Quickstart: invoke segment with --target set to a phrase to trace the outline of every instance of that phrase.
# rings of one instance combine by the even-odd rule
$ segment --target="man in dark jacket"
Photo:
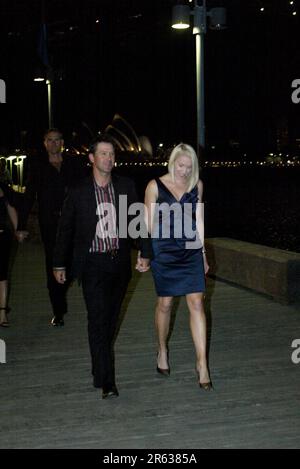
[[[38,158],[32,158],[26,183],[26,191],[24,195],[24,200],[19,212],[19,219],[17,236],[20,240],[25,229],[26,231],[27,220],[35,200],[37,199],[38,203],[38,216],[42,241],[44,246],[46,266],[47,282],[48,290],[53,312],[53,317],[50,323],[54,326],[64,326],[64,316],[67,312],[67,306],[66,295],[70,282],[61,285],[54,280],[52,267],[53,263],[53,251],[55,244],[57,228],[64,200],[69,188],[77,183],[79,179],[85,175],[84,165],[79,162],[79,157],[70,156],[63,153],[63,148],[64,142],[62,134],[58,129],[53,128],[48,130],[44,136],[44,144],[47,154],[43,155]]]
[[[128,227],[132,218],[128,215],[130,206],[138,201],[134,185],[130,179],[111,174],[115,161],[114,145],[109,136],[100,136],[91,146],[89,156],[93,169],[93,174],[77,187],[70,191],[64,205],[61,219],[59,225],[54,258],[54,274],[58,282],[63,285],[67,280],[65,269],[70,248],[72,246],[73,256],[71,273],[81,281],[88,315],[88,330],[94,386],[102,389],[102,398],[118,396],[115,379],[113,344],[122,302],[131,276],[131,260],[130,255],[131,241]],[[151,240],[146,237],[141,241],[141,256],[138,256],[138,271],[148,271],[151,249]],[[124,236],[124,223],[126,223],[126,233]]]

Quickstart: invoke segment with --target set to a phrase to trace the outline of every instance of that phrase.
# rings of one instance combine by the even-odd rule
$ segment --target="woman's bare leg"
[[[206,318],[204,308],[204,293],[193,293],[186,295],[187,304],[190,312],[190,327],[193,340],[195,348],[196,356],[196,368],[199,374],[199,383],[210,383],[210,378],[207,363],[207,337]]]
[[[169,332],[172,305],[173,297],[158,297],[155,313],[155,324],[157,335],[158,350],[157,365],[160,368],[165,370],[169,368],[168,358],[167,353],[167,340]]]

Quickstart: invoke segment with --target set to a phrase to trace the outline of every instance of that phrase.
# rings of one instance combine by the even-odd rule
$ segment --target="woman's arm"
[[[209,271],[209,267],[206,256],[205,244],[204,225],[204,204],[202,203],[203,191],[203,185],[202,181],[199,180],[198,185],[198,200],[196,214],[196,223],[197,229],[201,243],[202,247],[203,258],[204,264],[204,269],[206,275]]]
[[[197,230],[203,250],[205,250],[204,245],[204,204],[202,203],[203,189],[203,185],[202,181],[198,181],[198,199],[196,213],[196,226]]]
[[[155,203],[157,199],[158,194],[157,186],[156,182],[153,180],[148,183],[145,193],[145,199],[144,203],[145,207],[144,214],[144,220],[148,234],[151,236],[152,229],[152,225],[154,213],[155,207],[154,209],[153,203]],[[149,259],[141,259],[141,253],[142,252],[138,251],[136,266],[135,268],[140,272],[146,272],[149,268]],[[151,239],[150,242],[151,244]]]
[[[148,231],[150,235],[153,231],[153,221],[155,213],[155,205],[157,201],[158,195],[158,191],[157,184],[155,180],[151,180],[148,184],[145,193],[145,221]]]

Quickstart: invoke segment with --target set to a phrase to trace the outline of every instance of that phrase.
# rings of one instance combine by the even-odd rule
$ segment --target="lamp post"
[[[193,34],[195,35],[196,51],[196,88],[197,110],[197,152],[199,157],[200,149],[205,149],[205,102],[204,73],[204,36],[207,30],[207,17],[210,17],[210,29],[219,30],[226,28],[226,10],[223,8],[213,8],[209,11],[207,11],[206,4],[206,0],[202,0],[202,6],[198,6],[198,0],[194,0],[194,8],[192,9],[187,5],[177,5],[173,7],[172,16],[172,28],[177,29],[185,29],[190,27],[190,16],[194,16],[193,27]]]
[[[48,128],[53,128],[52,96],[52,85],[54,72],[49,60],[48,55],[48,39],[46,19],[46,0],[41,0],[41,20],[40,33],[38,47],[38,53],[40,61],[41,62],[43,71],[39,75],[34,78],[34,81],[46,81],[47,90],[48,112]]]
[[[44,73],[38,73],[34,79],[35,82],[46,82],[47,90],[48,113],[48,128],[52,128],[53,126],[53,122],[52,101],[52,91],[53,73],[51,69],[50,68]]]
[[[51,75],[49,75],[46,80],[47,91],[48,101],[48,127],[49,129],[53,128],[53,121],[52,102],[52,80],[50,76]]]

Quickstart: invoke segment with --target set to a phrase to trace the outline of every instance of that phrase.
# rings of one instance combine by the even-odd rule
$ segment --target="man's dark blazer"
[[[18,230],[26,230],[27,222],[30,212],[36,199],[38,202],[38,216],[41,230],[42,238],[49,237],[49,230],[54,232],[54,240],[59,213],[61,212],[64,201],[69,188],[74,187],[87,176],[87,168],[85,162],[81,158],[62,153],[62,163],[59,173],[49,161],[48,154],[44,154],[29,158],[28,174],[26,178],[26,190],[22,197],[23,201],[18,210]]]
[[[65,267],[68,263],[68,259],[72,256],[71,278],[81,278],[87,256],[96,232],[96,226],[98,221],[96,201],[93,175],[91,175],[75,188],[70,189],[64,204],[61,218],[59,223],[54,254],[53,267]],[[119,195],[127,195],[127,207],[138,201],[133,180],[118,175],[112,174],[112,181],[114,189],[116,204],[117,225],[119,228]],[[131,260],[130,256],[130,252],[132,241],[127,235],[127,238],[119,238],[119,245],[118,261],[120,269],[130,271]],[[151,258],[151,241],[149,237],[148,239],[139,239],[140,248],[142,252],[142,257],[147,258]],[[127,215],[127,227],[133,217]]]

